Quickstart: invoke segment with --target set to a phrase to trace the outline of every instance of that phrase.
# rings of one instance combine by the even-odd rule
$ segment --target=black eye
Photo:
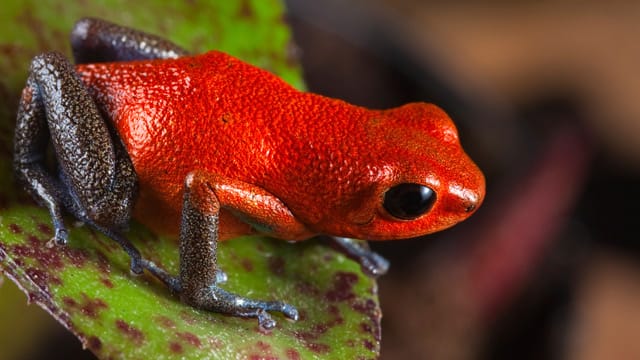
[[[407,220],[411,220],[416,218],[427,212],[432,206],[436,199],[436,195],[434,191],[428,187],[423,185],[408,183],[397,185],[389,189],[384,195],[383,206],[389,214],[399,219]]]

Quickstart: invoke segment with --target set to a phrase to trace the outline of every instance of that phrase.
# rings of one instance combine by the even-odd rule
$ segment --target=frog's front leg
[[[357,261],[360,265],[364,273],[372,277],[377,277],[385,274],[389,268],[389,261],[382,256],[370,249],[366,241],[342,237],[334,237],[330,237],[338,247],[349,257]]]
[[[20,100],[14,140],[14,167],[17,177],[36,200],[47,207],[51,215],[55,231],[54,240],[63,245],[66,241],[67,232],[62,219],[62,209],[70,212],[78,219],[89,224],[108,235],[119,243],[131,257],[131,268],[134,273],[142,273],[140,253],[120,234],[130,220],[137,183],[137,178],[131,162],[121,142],[115,138],[99,112],[89,93],[75,73],[75,69],[63,55],[52,52],[36,56],[31,63],[30,74]],[[46,149],[50,139],[59,166],[57,176],[49,171],[45,163]]]
[[[178,281],[172,286],[179,291],[182,301],[197,308],[244,317],[256,317],[262,329],[272,329],[276,323],[267,312],[272,311],[280,312],[290,319],[298,320],[298,313],[294,306],[278,301],[263,301],[250,299],[234,294],[223,289],[219,286],[220,274],[217,267],[217,251],[219,214],[221,206],[240,208],[242,201],[233,195],[233,187],[225,186],[214,177],[201,173],[191,173],[186,178],[180,237],[180,269]]]

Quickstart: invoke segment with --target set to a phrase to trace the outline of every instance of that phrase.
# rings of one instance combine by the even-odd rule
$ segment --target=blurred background
[[[296,43],[295,53],[302,61],[309,90],[370,107],[380,108],[396,106],[411,101],[432,101],[445,109],[458,125],[462,143],[486,174],[488,184],[486,202],[474,217],[454,229],[419,239],[371,245],[392,261],[392,270],[379,281],[383,314],[382,359],[640,359],[640,239],[638,232],[640,193],[640,102],[635,99],[640,93],[640,2],[617,0],[605,2],[590,0],[520,1],[330,0],[318,1],[286,0]],[[0,338],[12,338],[20,359],[47,358],[63,349],[68,358],[92,358],[91,353],[81,350],[77,340],[33,306],[24,310],[26,323],[34,322],[43,335],[36,346],[32,337],[20,337],[22,323],[0,328]],[[0,299],[0,318],[12,296],[24,298],[10,281],[5,281]]]
[[[484,1],[364,0],[311,2],[289,0],[292,22],[310,89],[371,107],[391,107],[410,101],[432,101],[443,107],[458,125],[463,145],[485,172],[488,184],[486,202],[474,217],[454,229],[420,239],[372,245],[391,260],[392,272],[380,280],[383,321],[382,359],[640,359],[640,275],[638,221],[640,150],[640,83],[640,3],[633,1]]]

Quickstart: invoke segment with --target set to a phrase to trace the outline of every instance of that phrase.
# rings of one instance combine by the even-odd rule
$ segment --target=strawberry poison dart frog
[[[302,240],[320,234],[329,236],[373,276],[386,272],[386,260],[355,239],[388,240],[420,236],[452,226],[470,216],[483,200],[486,183],[482,173],[461,148],[454,124],[442,110],[431,104],[413,103],[387,110],[372,110],[293,88],[274,75],[216,50],[195,56],[163,38],[95,19],[81,19],[70,35],[75,65],[55,51],[35,56],[20,101],[15,132],[14,165],[17,177],[31,195],[49,210],[55,231],[54,243],[66,244],[68,233],[62,218],[66,212],[116,241],[130,256],[132,273],[139,274],[146,269],[179,295],[183,302],[201,309],[257,319],[264,329],[276,326],[269,312],[279,312],[289,319],[298,319],[297,308],[284,302],[254,300],[223,290],[224,273],[217,268],[216,254],[218,241],[256,232],[291,241]],[[123,234],[132,217],[155,231],[179,236],[180,273],[175,277],[141,255]],[[57,171],[51,171],[44,158],[50,142],[57,160]]]

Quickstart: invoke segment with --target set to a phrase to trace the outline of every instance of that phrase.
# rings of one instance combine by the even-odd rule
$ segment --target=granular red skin
[[[319,233],[375,240],[404,238],[426,234],[448,227],[468,217],[470,200],[478,206],[484,197],[484,176],[460,146],[455,126],[443,111],[431,104],[414,103],[390,110],[371,110],[319,95],[296,90],[272,74],[220,52],[213,51],[201,55],[176,59],[80,65],[77,70],[104,114],[112,120],[129,153],[139,179],[140,193],[136,204],[135,217],[156,231],[176,234],[179,228],[184,185],[187,174],[196,170],[219,190],[233,185],[234,191],[220,198],[222,210],[220,232],[221,240],[252,232],[251,228],[225,209],[236,206],[248,215],[265,212],[261,224],[271,229],[270,234],[295,241]],[[436,191],[437,199],[431,211],[414,221],[398,221],[386,213],[381,205],[385,190],[398,183],[426,184]],[[283,211],[266,211],[271,204]]]

